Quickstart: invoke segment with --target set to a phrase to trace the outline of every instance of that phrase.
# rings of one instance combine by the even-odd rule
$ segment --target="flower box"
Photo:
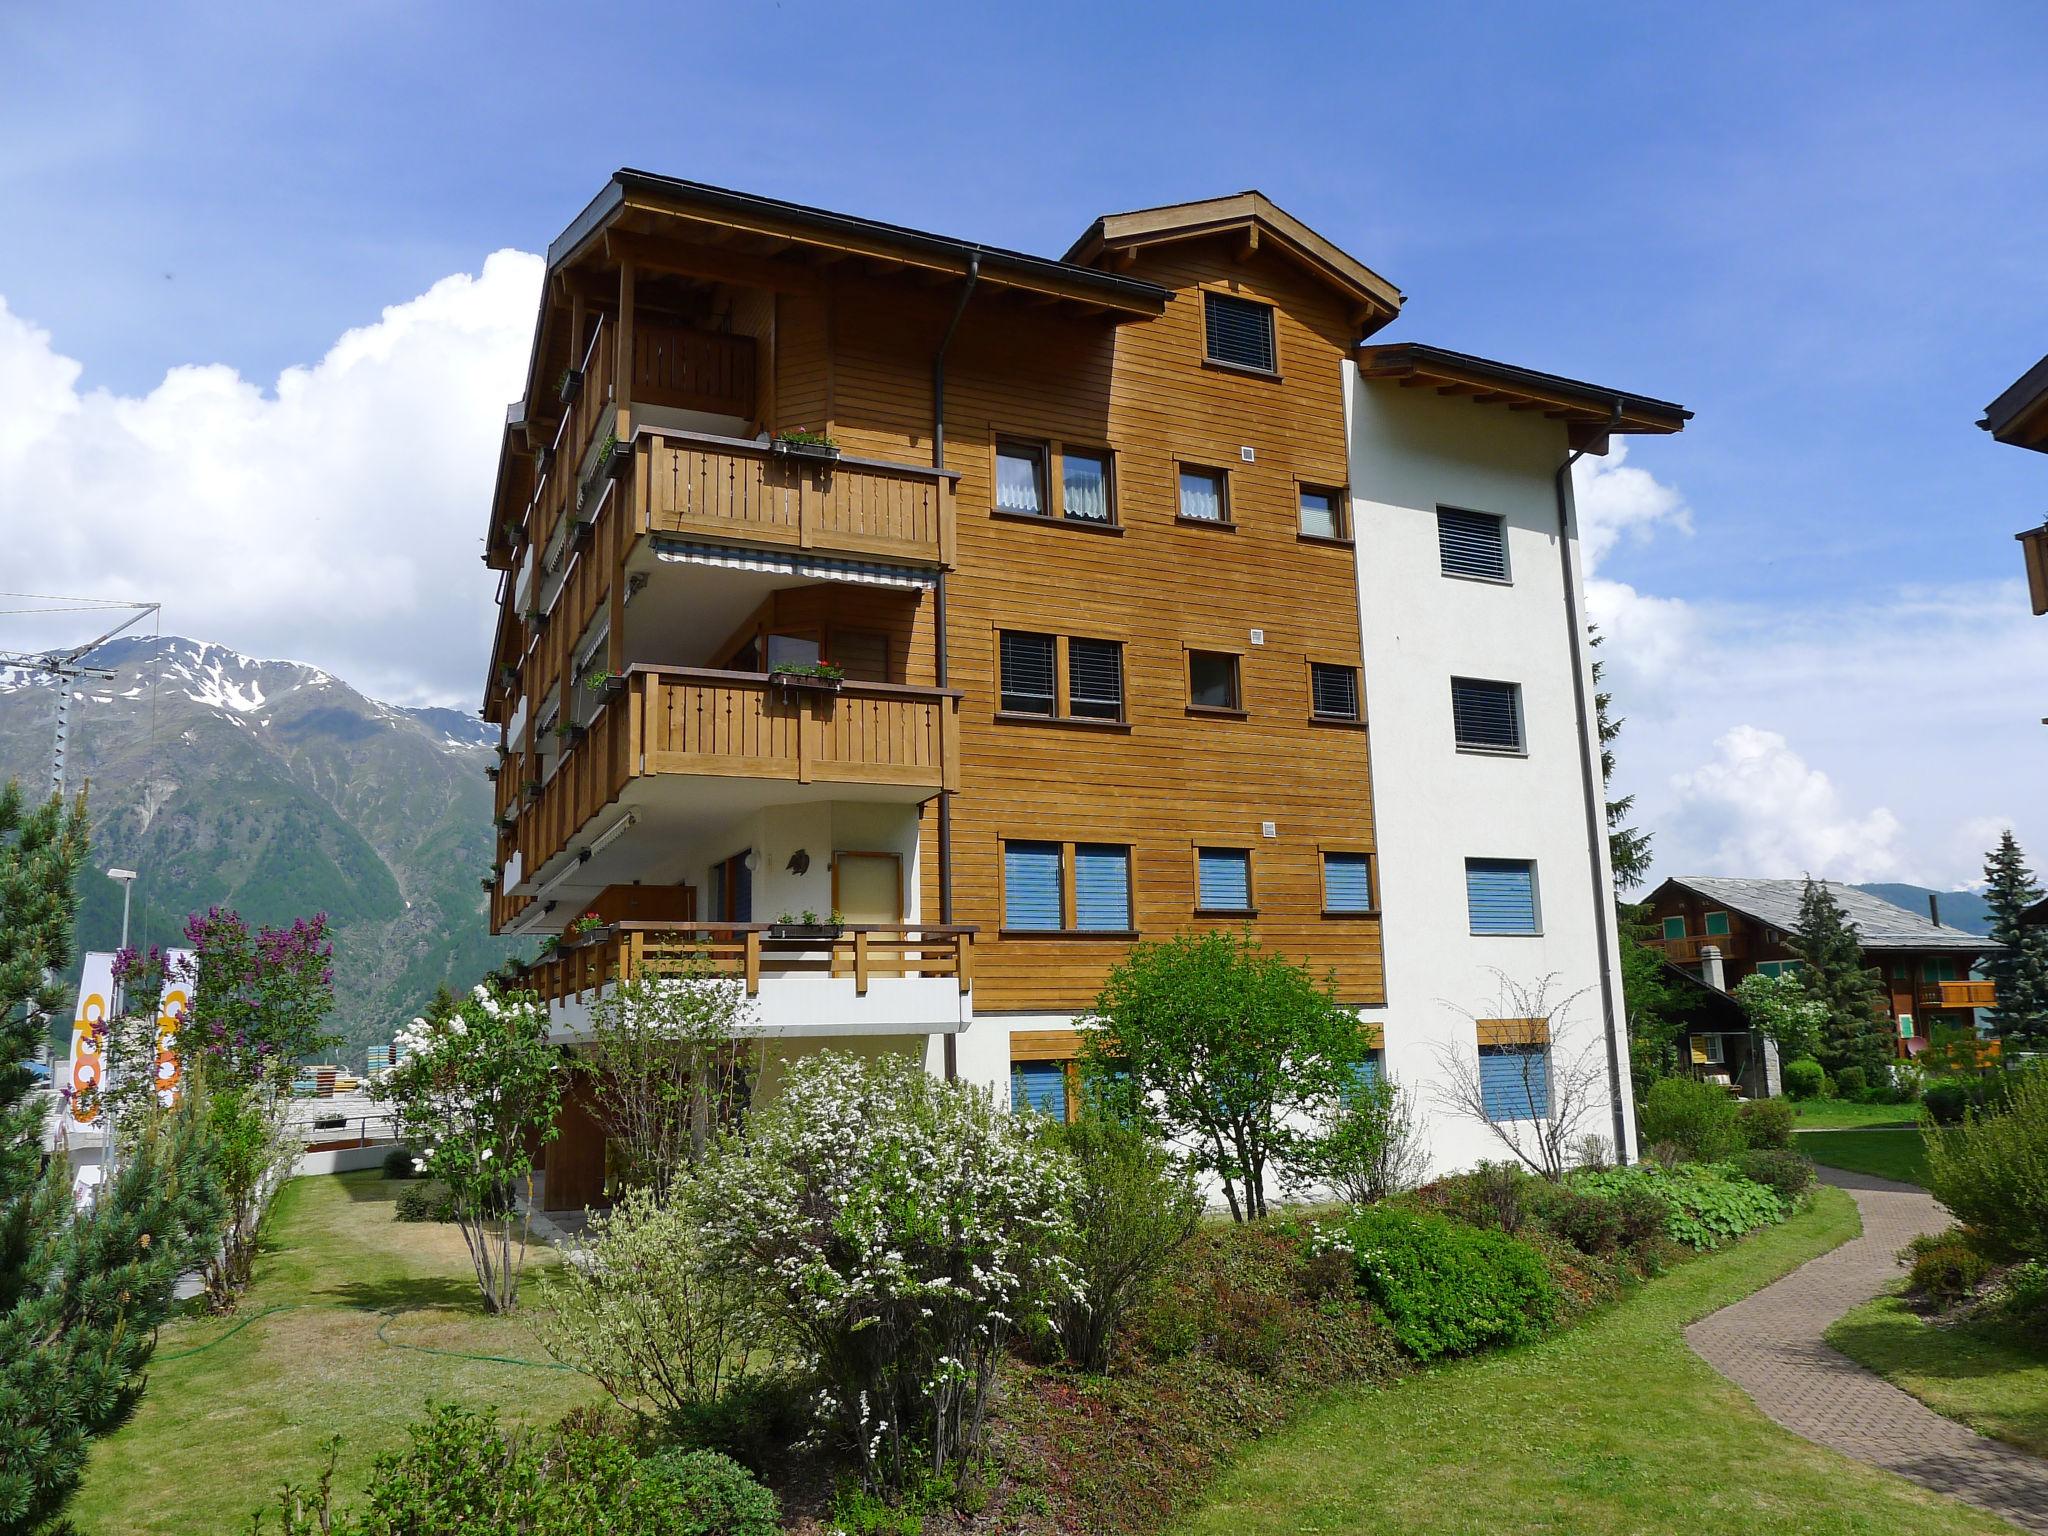
[[[558,387],[558,397],[565,406],[573,404],[580,393],[583,382],[583,372],[577,369],[565,369]]]
[[[840,447],[831,443],[777,438],[771,440],[771,452],[780,457],[828,462],[836,460],[841,454]]]
[[[768,937],[777,940],[836,940],[843,935],[843,925],[834,923],[775,923],[770,925]]]

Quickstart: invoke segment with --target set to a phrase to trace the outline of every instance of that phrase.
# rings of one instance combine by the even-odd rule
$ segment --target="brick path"
[[[1942,1417],[1822,1343],[1824,1331],[1848,1310],[1878,1294],[1899,1272],[1894,1255],[1916,1234],[1944,1229],[1949,1220],[1925,1190],[1869,1176],[1821,1168],[1822,1181],[1849,1190],[1861,1211],[1864,1235],[1810,1262],[1790,1275],[1687,1328],[1687,1343],[1709,1364],[1748,1393],[1770,1418],[1801,1436],[2003,1517],[2027,1531],[2048,1533],[2048,1463]]]

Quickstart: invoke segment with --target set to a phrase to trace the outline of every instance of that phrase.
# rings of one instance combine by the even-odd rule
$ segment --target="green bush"
[[[1644,1145],[1669,1144],[1676,1147],[1687,1160],[1707,1162],[1726,1160],[1745,1145],[1738,1122],[1738,1103],[1725,1088],[1690,1078],[1671,1076],[1653,1084],[1639,1112],[1639,1131]]]
[[[661,1532],[665,1536],[778,1536],[782,1529],[776,1498],[745,1469],[724,1455],[703,1450],[666,1452],[640,1461],[638,1484],[629,1503],[634,1522],[620,1527],[623,1532]]]
[[[2012,1321],[2033,1329],[2048,1329],[2048,1262],[2029,1261],[2014,1266],[2005,1273],[1999,1285],[1999,1308]]]
[[[403,1147],[393,1147],[385,1153],[381,1165],[383,1177],[388,1180],[401,1181],[414,1179],[418,1173],[418,1168],[411,1152]]]
[[[1825,1072],[1819,1062],[1810,1058],[1801,1058],[1785,1063],[1781,1070],[1781,1078],[1785,1095],[1796,1101],[1808,1101],[1822,1097],[1825,1090]]]
[[[2012,1083],[2021,1073],[1995,1071],[1973,1076],[1962,1076],[1933,1079],[1926,1084],[1921,1096],[1930,1117],[1939,1125],[1959,1125],[1970,1110],[1993,1111],[2009,1105]]]
[[[1632,1189],[1658,1194],[1667,1204],[1666,1234],[1675,1242],[1702,1251],[1784,1218],[1788,1207],[1773,1190],[1743,1177],[1726,1165],[1683,1165],[1668,1170],[1649,1163],[1577,1176],[1576,1186],[1610,1194]]]
[[[1560,1297],[1539,1255],[1528,1245],[1502,1233],[1472,1227],[1440,1215],[1377,1206],[1356,1212],[1344,1228],[1362,1287],[1386,1317],[1398,1343],[1421,1360],[1523,1342],[1539,1335],[1555,1317]]]
[[[424,1180],[410,1183],[397,1194],[394,1212],[395,1219],[402,1222],[452,1222],[455,1218],[453,1193],[444,1183]]]
[[[1497,1229],[1513,1237],[1529,1218],[1527,1207],[1533,1185],[1542,1182],[1511,1163],[1481,1163],[1475,1169],[1431,1182],[1415,1192],[1415,1202],[1425,1209],[1443,1212],[1472,1225]]]
[[[1734,1166],[1743,1177],[1771,1189],[1789,1208],[1804,1197],[1814,1180],[1813,1165],[1805,1156],[1787,1147],[1764,1146],[1751,1148],[1735,1157]]]
[[[1936,1130],[1927,1137],[1930,1192],[1973,1234],[1973,1241],[1987,1257],[2000,1261],[2048,1260],[2048,1070],[2033,1069],[2005,1074],[2000,1093],[2007,1101],[2003,1108],[1970,1111],[1960,1125]]]
[[[1850,1101],[1860,1101],[1868,1088],[1867,1072],[1862,1066],[1848,1065],[1840,1068],[1835,1076],[1835,1087],[1838,1098]]]
[[[1793,1144],[1795,1116],[1790,1104],[1782,1099],[1760,1099],[1743,1102],[1739,1110],[1739,1125],[1746,1146],[1752,1149],[1789,1150]]]
[[[1969,1296],[1995,1267],[1972,1247],[1961,1227],[1952,1227],[1938,1234],[1924,1234],[1913,1239],[1899,1257],[1910,1264],[1907,1290],[1944,1309]]]

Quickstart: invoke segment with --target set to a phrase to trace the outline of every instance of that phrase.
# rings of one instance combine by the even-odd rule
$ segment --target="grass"
[[[1856,1128],[1875,1126],[1911,1126],[1917,1123],[1919,1104],[1868,1104],[1836,1099],[1817,1099],[1793,1102],[1796,1128],[1802,1130]]]
[[[234,1318],[191,1317],[164,1328],[139,1408],[130,1422],[94,1446],[84,1485],[67,1512],[85,1536],[122,1536],[246,1529],[250,1512],[273,1499],[281,1482],[308,1482],[321,1468],[329,1436],[343,1434],[336,1487],[354,1493],[378,1451],[398,1445],[428,1399],[498,1405],[507,1422],[548,1422],[597,1393],[587,1379],[553,1366],[523,1317],[493,1318],[483,1313],[465,1248],[454,1226],[394,1223],[396,1185],[373,1173],[293,1179],[277,1195],[251,1290]]]
[[[1983,1319],[1953,1324],[1925,1321],[1899,1296],[1884,1296],[1853,1310],[1828,1330],[1827,1343],[1942,1414],[2039,1456],[2048,1456],[2048,1345],[2023,1339],[2009,1327]]]
[[[1796,1148],[1818,1164],[1923,1186],[1928,1182],[1925,1142],[1919,1127],[1886,1129],[1876,1128],[1811,1132],[1798,1137]]]
[[[1382,1391],[1336,1397],[1244,1456],[1185,1528],[1187,1536],[1276,1536],[1280,1533],[1567,1532],[1597,1536],[1680,1533],[1684,1536],[1881,1536],[2010,1531],[2002,1522],[1798,1438],[1767,1421],[1749,1399],[1690,1352],[1681,1336],[1685,1324],[1759,1288],[1856,1234],[1859,1220],[1846,1193],[1824,1188],[1811,1206],[1781,1226],[1678,1268],[1582,1326],[1521,1349],[1440,1368]]]

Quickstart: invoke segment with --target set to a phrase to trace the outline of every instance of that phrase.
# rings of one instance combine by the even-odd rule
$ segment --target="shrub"
[[[1664,1243],[1668,1208],[1661,1198],[1640,1188],[1601,1193],[1572,1183],[1557,1185],[1535,1179],[1528,1190],[1528,1215],[1533,1224],[1581,1254],[1597,1259],[1620,1254],[1638,1268],[1653,1267]]]
[[[2048,1328],[2048,1263],[2028,1260],[2007,1270],[2000,1283],[1998,1301],[2000,1311],[2014,1322],[2037,1329]]]
[[[1559,1297],[1539,1255],[1528,1245],[1501,1233],[1474,1228],[1440,1215],[1379,1207],[1356,1212],[1344,1229],[1364,1289],[1386,1317],[1398,1343],[1420,1360],[1527,1341],[1539,1335],[1555,1316]]]
[[[1426,1171],[1428,1159],[1410,1095],[1390,1078],[1376,1075],[1354,1082],[1327,1108],[1319,1130],[1296,1149],[1286,1172],[1289,1184],[1298,1187],[1326,1186],[1336,1197],[1354,1205],[1370,1204],[1415,1187]]]
[[[1757,1099],[1742,1103],[1739,1110],[1739,1126],[1746,1146],[1752,1149],[1790,1150],[1793,1144],[1794,1113],[1790,1105],[1782,1099]]]
[[[1688,1077],[1662,1078],[1652,1086],[1639,1114],[1639,1129],[1645,1143],[1672,1143],[1689,1159],[1702,1162],[1721,1161],[1735,1154],[1744,1144],[1738,1122],[1738,1104],[1726,1089]]]
[[[419,1172],[411,1152],[403,1147],[393,1147],[384,1154],[381,1166],[383,1179],[394,1181],[413,1180]]]
[[[2048,1071],[2033,1069],[2006,1074],[2001,1088],[2006,1107],[1967,1112],[1963,1124],[1934,1131],[1927,1140],[1930,1191],[1973,1235],[1973,1239],[1986,1256],[1999,1261],[2048,1260]]]
[[[1810,1058],[1802,1058],[1786,1062],[1781,1070],[1781,1080],[1785,1094],[1796,1101],[1814,1100],[1823,1096],[1825,1087],[1825,1073],[1820,1063]]]
[[[394,1210],[394,1219],[404,1222],[452,1222],[455,1218],[453,1193],[446,1185],[437,1181],[422,1180],[410,1183],[397,1194]]]
[[[1773,1191],[1788,1208],[1802,1199],[1814,1181],[1813,1165],[1805,1156],[1788,1148],[1765,1146],[1752,1148],[1736,1156],[1734,1166],[1741,1176]]]
[[[1929,1081],[1923,1089],[1922,1102],[1929,1116],[1939,1125],[1954,1125],[1960,1123],[1971,1102],[1971,1085],[1967,1080],[1955,1078],[1942,1078]]]
[[[1868,1089],[1868,1075],[1862,1066],[1848,1065],[1840,1068],[1835,1076],[1835,1090],[1838,1097],[1851,1101],[1860,1101]]]
[[[1070,1211],[1072,1231],[1063,1251],[1074,1269],[1074,1290],[1055,1299],[1052,1322],[1068,1358],[1087,1371],[1106,1370],[1112,1342],[1132,1312],[1149,1295],[1159,1275],[1198,1226],[1203,1204],[1191,1172],[1168,1151],[1135,1128],[1093,1115],[1074,1124],[1050,1128],[1048,1136],[1072,1161]]]
[[[1908,1290],[1939,1307],[1947,1308],[1970,1295],[1994,1267],[1972,1247],[1961,1227],[1951,1227],[1942,1233],[1917,1235],[1899,1257],[1910,1264]]]
[[[671,1451],[643,1460],[639,1466],[639,1485],[630,1506],[635,1522],[623,1529],[638,1532],[662,1532],[666,1536],[778,1536],[782,1529],[776,1497],[733,1460],[713,1451]]]
[[[1627,1168],[1580,1175],[1573,1181],[1581,1187],[1612,1194],[1633,1188],[1647,1191],[1661,1197],[1667,1205],[1666,1234],[1675,1242],[1701,1251],[1718,1247],[1724,1240],[1740,1236],[1784,1217],[1787,1206],[1773,1190],[1756,1183],[1723,1166],[1683,1165],[1672,1170],[1643,1163]]]
[[[1427,1209],[1442,1211],[1472,1225],[1495,1228],[1511,1236],[1518,1233],[1528,1218],[1527,1206],[1535,1177],[1508,1163],[1481,1163],[1470,1172],[1448,1176],[1417,1190],[1417,1201]]]

